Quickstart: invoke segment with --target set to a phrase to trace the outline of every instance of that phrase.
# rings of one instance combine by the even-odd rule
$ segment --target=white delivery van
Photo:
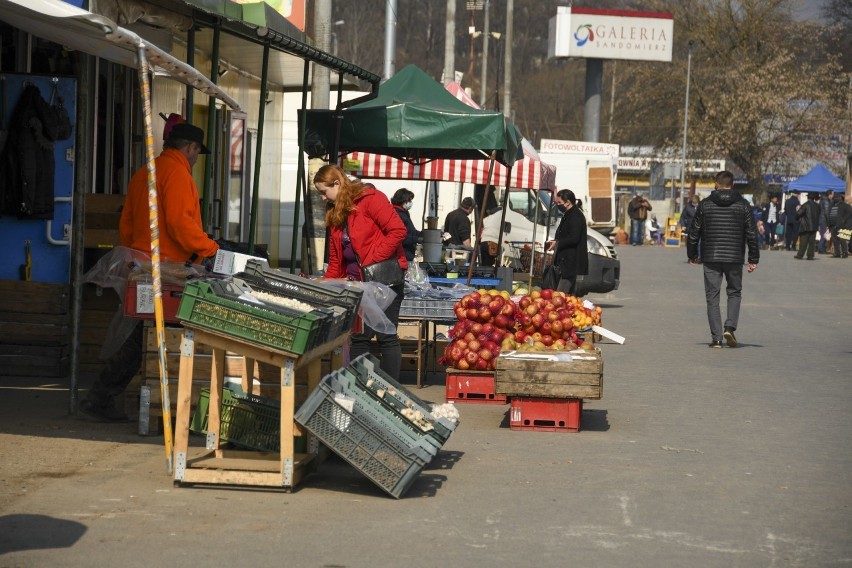
[[[483,220],[482,243],[497,242],[502,229],[503,248],[499,265],[518,265],[516,255],[519,247],[525,244],[538,243],[542,245],[548,240],[552,239],[561,216],[548,214],[551,204],[549,191],[514,189],[509,192],[508,209],[501,229],[502,209],[496,209]],[[620,278],[620,265],[614,245],[608,238],[589,226],[587,233],[587,242],[589,257],[589,274],[578,278],[577,283],[577,294],[581,296],[591,292],[604,293],[618,289]]]
[[[615,192],[619,151],[619,145],[593,142],[547,139],[541,139],[539,155],[542,162],[556,166],[556,182],[557,190],[570,189],[583,204],[583,209],[591,227],[607,236],[614,230],[616,217],[615,202]]]

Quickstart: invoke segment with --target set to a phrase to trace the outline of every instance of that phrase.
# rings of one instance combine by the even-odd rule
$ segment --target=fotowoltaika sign
[[[639,60],[672,62],[673,18],[671,14],[664,13],[570,7],[558,7],[556,15],[549,20],[548,58],[575,57],[620,60]]]

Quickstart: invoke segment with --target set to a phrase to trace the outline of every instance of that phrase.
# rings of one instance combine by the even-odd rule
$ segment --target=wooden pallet
[[[66,284],[19,281],[0,281],[0,329],[4,330],[0,338],[0,375],[21,376],[65,377],[69,373],[70,305],[70,287]]]

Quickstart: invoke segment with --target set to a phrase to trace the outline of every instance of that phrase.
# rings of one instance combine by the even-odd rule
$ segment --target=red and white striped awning
[[[420,164],[414,164],[383,155],[360,152],[352,152],[345,157],[345,168],[353,175],[360,178],[375,179],[430,180],[478,184],[486,184],[491,163],[488,159],[470,160],[439,159]],[[522,142],[524,158],[514,163],[511,180],[507,183],[508,168],[498,162],[494,161],[494,170],[490,183],[494,186],[530,189],[553,189],[555,185],[555,166],[541,162],[531,144],[525,138]]]
[[[360,178],[444,181],[478,184],[488,184],[488,175],[491,161],[485,156],[480,160],[439,159],[420,164],[414,164],[383,155],[360,152],[352,152],[345,157],[345,167],[348,172]],[[524,158],[513,164],[511,180],[507,180],[508,169],[503,165],[495,161],[490,184],[495,186],[528,189],[555,189],[555,166],[541,162],[535,148],[524,138],[522,144]],[[480,108],[458,83],[451,82],[445,85],[446,89],[460,100],[474,108]]]

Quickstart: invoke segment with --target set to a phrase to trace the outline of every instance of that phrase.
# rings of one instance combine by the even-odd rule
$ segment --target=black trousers
[[[390,334],[380,333],[365,325],[363,333],[352,335],[350,342],[350,355],[352,359],[369,352],[372,338],[376,338],[379,347],[381,358],[380,367],[388,375],[395,380],[399,380],[401,365],[401,348],[397,332]],[[384,313],[394,326],[398,326],[400,309],[404,294],[404,283],[390,288],[396,293],[396,296]]]

